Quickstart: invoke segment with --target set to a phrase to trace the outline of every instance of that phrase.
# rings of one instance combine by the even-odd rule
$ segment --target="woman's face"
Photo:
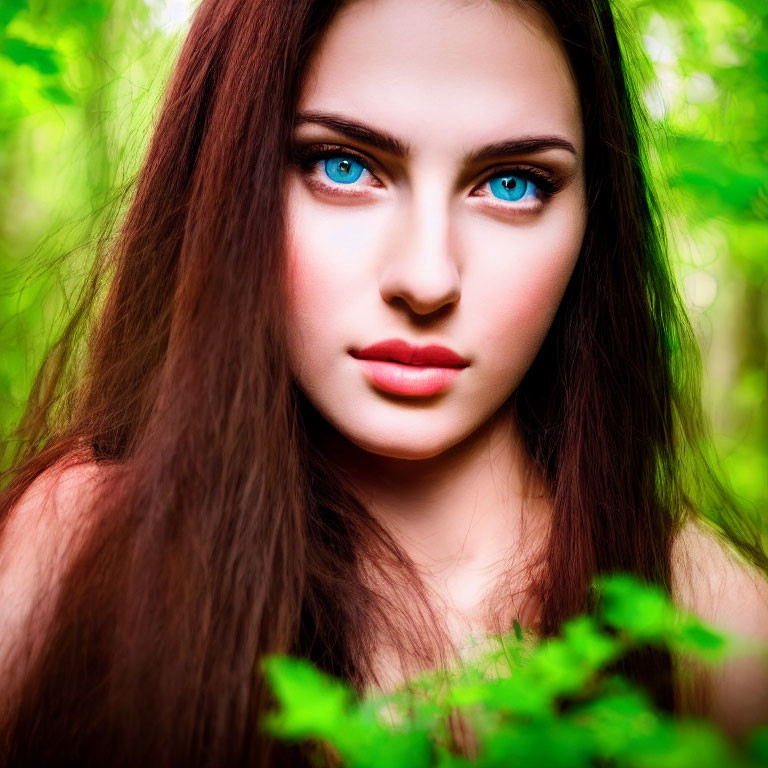
[[[583,161],[583,131],[577,88],[559,40],[542,21],[510,4],[435,0],[358,0],[337,14],[313,56],[299,103],[293,141],[301,161],[287,170],[289,355],[296,381],[315,408],[349,441],[368,452],[395,458],[432,458],[463,440],[484,425],[515,390],[540,349],[578,258],[586,220]],[[407,347],[445,346],[460,358],[462,367],[428,349],[414,352]],[[365,348],[391,339],[405,342],[374,351]]]

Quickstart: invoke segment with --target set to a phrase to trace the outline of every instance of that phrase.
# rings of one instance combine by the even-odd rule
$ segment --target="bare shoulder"
[[[0,539],[0,574],[6,568],[11,560],[16,560],[25,553],[30,554],[48,541],[51,546],[61,542],[86,522],[85,512],[103,474],[98,464],[91,462],[74,464],[68,460],[57,463],[39,475],[28,487],[10,511],[3,527]]]
[[[709,622],[750,635],[768,640],[768,582],[758,569],[742,560],[727,542],[721,540],[716,533],[701,523],[692,521],[684,526],[674,543],[672,553],[673,588],[680,603]]]
[[[721,540],[716,533],[701,523],[691,521],[685,525],[674,542],[672,550],[672,570],[673,596],[681,607],[696,614],[705,621],[728,632],[736,633],[768,646],[768,581],[758,569],[742,560],[727,542]],[[706,674],[708,690],[708,714],[733,736],[740,737],[756,725],[768,723],[768,654],[757,651],[753,654],[731,659]]]
[[[76,464],[63,460],[37,476],[10,510],[0,533],[0,689],[10,690],[15,678],[23,672],[17,652],[23,645],[27,659],[34,654],[36,638],[45,633],[44,627],[54,603],[62,575],[84,537],[90,519],[88,514],[93,496],[103,475],[101,467],[94,462]]]
[[[57,571],[57,567],[71,552],[73,543],[88,526],[91,503],[104,475],[102,468],[93,461],[74,463],[68,458],[55,464],[35,478],[9,512],[0,533],[0,594],[4,613],[11,597],[21,594],[37,583],[49,581],[47,577]]]

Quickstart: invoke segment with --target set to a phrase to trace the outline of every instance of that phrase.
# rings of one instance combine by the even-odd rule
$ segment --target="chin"
[[[346,439],[362,450],[382,457],[405,460],[426,460],[438,456],[459,443],[467,436],[462,433],[446,434],[424,433],[420,434],[416,431],[408,433],[403,430],[395,430],[391,425],[388,429],[375,433],[345,433]]]
[[[430,459],[442,453],[447,449],[441,446],[424,446],[404,445],[397,443],[395,444],[389,444],[357,445],[362,449],[368,452],[382,457],[401,460],[409,460],[413,461]]]

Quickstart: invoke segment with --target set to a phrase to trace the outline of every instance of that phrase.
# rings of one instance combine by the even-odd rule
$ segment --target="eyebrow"
[[[316,123],[400,158],[407,158],[410,153],[410,146],[405,142],[389,134],[343,116],[335,114],[316,111],[308,111],[297,114],[293,124]],[[494,158],[507,155],[515,155],[542,151],[550,149],[563,149],[577,156],[577,151],[573,143],[560,136],[552,135],[543,136],[527,136],[492,143],[467,153],[463,158],[463,165],[470,166]]]

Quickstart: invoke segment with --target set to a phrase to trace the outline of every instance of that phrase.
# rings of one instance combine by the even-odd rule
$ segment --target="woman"
[[[589,608],[589,582],[596,575],[623,569],[662,586],[680,602],[723,626],[768,637],[767,563],[756,531],[729,508],[698,447],[701,431],[691,332],[672,282],[639,154],[636,120],[607,2],[482,2],[386,0],[347,2],[204,0],[185,44],[119,239],[97,266],[74,319],[42,369],[19,434],[25,441],[3,496],[2,637],[4,765],[289,765],[299,753],[269,744],[256,726],[270,701],[256,662],[264,652],[298,653],[364,689],[391,686],[423,666],[449,663],[467,632],[506,631],[514,618],[546,637],[564,620]],[[697,677],[693,701],[665,653],[630,657],[622,667],[670,711],[703,711],[737,734],[766,716],[766,670],[755,658],[725,666],[721,677]],[[733,550],[695,522],[714,497]],[[87,357],[79,368],[78,338],[87,338]]]

